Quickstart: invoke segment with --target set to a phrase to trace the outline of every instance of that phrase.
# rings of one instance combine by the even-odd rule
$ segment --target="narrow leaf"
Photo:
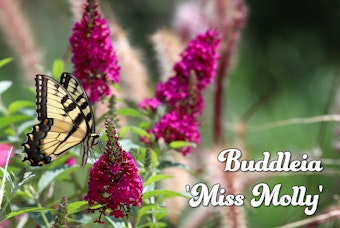
[[[141,122],[139,125],[139,127],[143,129],[147,129],[151,128],[151,122],[147,121],[143,121],[145,122]]]
[[[118,109],[117,112],[118,115],[126,116],[130,116],[134,117],[142,115],[141,114],[138,110],[131,108],[120,108],[122,109]]]
[[[46,171],[40,178],[38,182],[38,192],[41,193],[54,179],[63,174],[63,175],[66,174],[70,173],[75,170],[79,168],[80,167],[75,166],[69,167],[63,167],[52,170]]]
[[[5,80],[4,81],[0,81],[0,95],[6,91],[7,89],[11,87],[12,83],[11,81]]]
[[[185,197],[187,197],[184,194],[169,190],[152,190],[154,191],[144,192],[143,195],[143,200],[145,200],[151,197],[156,197],[161,196],[166,198],[170,198],[178,196]]]
[[[54,61],[52,69],[52,74],[59,79],[60,75],[64,72],[64,61],[60,59],[58,59]]]
[[[0,62],[0,68],[4,66],[13,60],[12,58],[3,58],[5,59],[1,59]]]
[[[25,207],[27,208],[22,208],[18,210],[14,211],[11,212],[6,215],[5,214],[5,219],[8,219],[25,213],[32,212],[49,211],[55,210],[53,209],[49,209],[41,207]]]
[[[15,101],[10,104],[8,108],[8,112],[10,115],[22,109],[23,108],[29,107],[33,107],[36,105],[32,102],[30,101],[26,101],[25,100],[21,101]]]
[[[146,215],[152,211],[153,212],[154,212],[158,210],[162,210],[161,209],[158,204],[152,204],[150,205],[146,205],[142,207],[139,209],[136,221],[136,227],[141,227],[141,224],[139,224],[140,221],[143,216]]]
[[[119,138],[124,138],[124,137],[126,133],[129,129],[129,127],[127,126],[122,126],[122,127],[119,132],[118,135],[119,133]]]
[[[148,132],[141,128],[133,126],[132,128],[131,126],[131,130],[135,133],[140,136],[143,136],[149,139],[150,138],[150,134]]]
[[[13,116],[8,116],[0,117],[0,129],[4,129],[3,128],[15,123],[19,123],[18,122],[30,120],[32,117],[24,115],[11,115]]]
[[[190,146],[192,147],[196,145],[195,144],[191,142],[183,141],[174,141],[170,143],[169,146],[170,148],[174,149],[178,149],[183,147]]]
[[[86,201],[79,201],[71,203],[68,206],[68,213],[69,215],[74,214],[87,209],[88,207],[88,202]]]
[[[186,169],[187,167],[183,164],[178,162],[166,160],[162,161],[161,161],[157,168],[161,170],[165,169],[166,168],[170,168],[174,167],[178,168],[182,168]]]
[[[151,176],[144,184],[144,187],[152,183],[153,183],[166,179],[173,178],[173,176],[169,175],[160,174],[160,175]]]

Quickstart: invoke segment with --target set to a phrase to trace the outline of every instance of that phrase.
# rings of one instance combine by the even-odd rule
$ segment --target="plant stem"
[[[221,145],[223,136],[223,125],[222,120],[223,108],[225,103],[223,98],[226,98],[222,95],[224,95],[224,81],[227,76],[226,73],[228,71],[230,63],[231,53],[231,48],[225,47],[221,55],[221,60],[218,67],[217,72],[215,85],[216,85],[215,91],[214,102],[214,110],[213,129],[214,134],[213,136],[214,144],[217,145]],[[229,47],[229,44],[225,45]]]
[[[215,86],[214,107],[213,140],[215,146],[219,146],[222,144],[223,134],[223,123],[222,118],[224,103],[224,82],[225,78],[227,78],[231,63],[234,51],[238,42],[240,38],[240,31],[244,24],[247,13],[247,7],[242,0],[229,1],[233,3],[231,5],[227,4],[227,6],[223,0],[218,0],[218,7],[217,11],[219,14],[220,19],[221,37],[221,45],[220,54],[221,58],[218,66],[216,79]]]
[[[40,211],[41,216],[47,228],[50,228],[51,227],[49,222],[44,212],[42,211]],[[42,207],[42,206],[39,201],[37,201],[37,205],[40,207]]]

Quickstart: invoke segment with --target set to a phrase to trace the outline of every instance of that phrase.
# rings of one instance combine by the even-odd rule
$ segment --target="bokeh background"
[[[340,150],[338,146],[340,126],[335,122],[320,122],[307,124],[297,121],[297,124],[285,124],[279,127],[259,128],[264,124],[295,118],[305,118],[322,115],[339,113],[340,98],[338,91],[339,86],[340,34],[340,4],[339,0],[317,1],[300,0],[296,1],[278,0],[274,1],[258,0],[247,0],[248,16],[228,79],[225,85],[224,122],[224,141],[226,146],[234,147],[239,139],[235,125],[241,121],[245,128],[244,140],[250,158],[258,159],[265,150],[274,154],[278,151],[290,151],[297,157],[304,153],[308,153],[316,157],[331,159],[335,162],[340,158]],[[145,1],[131,0],[102,0],[99,4],[113,12],[118,22],[129,35],[131,43],[142,51],[146,63],[150,72],[152,91],[159,80],[158,64],[149,38],[158,28],[171,28],[179,0]],[[44,0],[19,1],[31,25],[31,30],[39,50],[43,53],[44,69],[50,70],[55,59],[62,58],[67,51],[73,20],[68,1]],[[317,214],[324,213],[332,207],[340,206],[338,200],[340,185],[339,173],[340,169],[338,165],[330,165],[324,162],[325,172],[314,174],[289,174],[259,179],[245,191],[249,195],[253,185],[262,182],[273,184],[282,183],[286,192],[290,192],[293,185],[304,185],[308,187],[308,193],[315,194],[319,183],[325,187],[321,194]],[[4,103],[8,104],[15,100],[34,100],[34,94],[26,89],[34,84],[25,78],[18,62],[18,55],[13,50],[0,29],[0,58],[13,57],[13,61],[0,70],[0,80],[12,80],[14,84],[7,93],[3,94]],[[247,225],[251,227],[273,227],[307,218],[304,214],[304,207],[267,207],[253,208],[245,203]],[[210,150],[213,141],[212,114],[213,85],[205,93],[206,107],[202,121],[202,137],[201,147]],[[336,227],[340,222],[330,221],[321,227]],[[66,63],[66,70],[72,71],[71,63]],[[246,196],[246,203],[250,199]]]

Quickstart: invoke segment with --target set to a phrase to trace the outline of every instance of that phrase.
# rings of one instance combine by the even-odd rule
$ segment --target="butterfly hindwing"
[[[85,149],[81,151],[82,165],[83,167],[86,163],[89,149],[96,143],[99,137],[98,134],[95,134],[93,115],[88,99],[79,82],[72,74],[64,73],[61,78],[61,83],[50,77],[43,75],[36,75],[36,92],[37,90],[36,101],[38,119],[40,123],[34,126],[32,131],[27,136],[27,141],[23,144],[24,152],[28,154],[24,160],[29,160],[32,166],[46,164],[54,160],[72,147],[81,143],[88,145]]]

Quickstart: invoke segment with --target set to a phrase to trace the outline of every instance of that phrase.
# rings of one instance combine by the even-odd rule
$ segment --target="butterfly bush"
[[[100,213],[99,219],[94,222],[102,223],[101,218],[102,215],[106,215],[106,210],[111,209],[109,215],[119,218],[125,217],[132,206],[141,206],[142,198],[142,182],[141,178],[138,174],[138,170],[137,165],[132,156],[127,152],[122,149],[118,142],[118,138],[116,135],[116,131],[111,121],[106,119],[105,124],[108,137],[104,153],[100,156],[99,160],[94,163],[89,172],[88,192],[85,198],[91,207],[96,202],[103,206],[97,209]],[[95,212],[91,208],[90,212]]]
[[[142,108],[148,110],[156,110],[160,104],[165,104],[167,108],[168,112],[160,118],[160,119],[148,132],[154,135],[156,140],[163,138],[167,144],[174,141],[184,141],[198,143],[200,142],[199,123],[199,117],[202,113],[204,102],[202,92],[207,86],[213,80],[217,66],[217,61],[219,57],[216,52],[218,47],[219,39],[216,30],[208,30],[207,32],[200,34],[195,38],[189,42],[186,48],[181,54],[181,59],[173,66],[174,74],[168,81],[158,84],[154,98],[142,101],[139,105]],[[180,151],[184,156],[190,152],[191,147],[182,147]]]
[[[5,143],[0,143],[0,167],[5,167],[7,158],[12,146],[12,145]],[[14,158],[14,153],[12,152],[10,155],[10,160],[13,156]]]
[[[88,3],[86,4],[84,13],[81,21],[76,23],[73,27],[73,33],[70,38],[70,42],[73,54],[72,61],[74,65],[74,75],[79,78],[91,102],[95,102],[103,97],[111,94],[111,90],[109,84],[113,82],[118,83],[119,81],[119,72],[120,68],[117,65],[117,58],[111,42],[109,26],[106,20],[102,17],[98,11],[96,2],[93,0],[88,0]]]

